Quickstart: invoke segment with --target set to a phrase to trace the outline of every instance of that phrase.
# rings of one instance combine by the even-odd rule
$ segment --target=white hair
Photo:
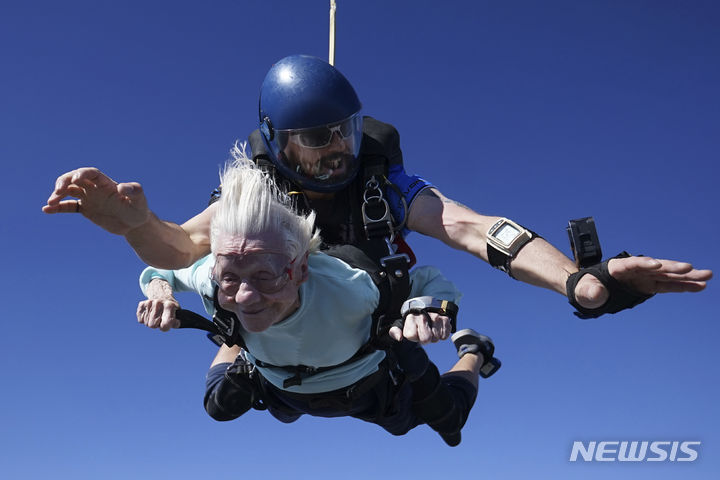
[[[218,236],[227,235],[246,237],[263,233],[270,233],[284,237],[284,242],[287,253],[292,258],[304,253],[318,251],[321,242],[319,231],[314,229],[315,213],[311,212],[307,215],[299,214],[292,205],[291,197],[280,190],[270,176],[255,165],[245,152],[246,144],[236,142],[230,151],[231,157],[221,172],[221,195],[218,208],[214,215],[211,225],[211,251],[216,254]]]

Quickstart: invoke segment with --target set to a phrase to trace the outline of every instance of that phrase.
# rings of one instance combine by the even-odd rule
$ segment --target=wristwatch
[[[488,230],[487,237],[487,254],[490,265],[503,271],[510,274],[510,262],[524,245],[534,238],[533,232],[506,218],[501,218]]]

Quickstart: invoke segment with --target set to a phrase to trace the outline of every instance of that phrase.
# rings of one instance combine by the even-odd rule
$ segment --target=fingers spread
[[[57,178],[55,185],[55,189],[49,197],[46,203],[51,207],[56,205],[61,199],[67,196],[77,196],[79,187],[88,188],[92,188],[96,187],[100,184],[104,184],[112,181],[96,168],[88,167],[84,167],[66,173]],[[60,213],[50,208],[48,209],[42,209],[47,213]]]
[[[46,205],[42,207],[42,211],[47,214],[64,213],[66,213],[61,210],[61,208],[60,204],[56,204],[52,205]]]
[[[64,174],[57,178],[53,192],[48,199],[48,203],[55,201],[60,198],[65,197],[65,191],[68,185],[72,184],[72,179],[76,172],[76,170],[72,171]]]
[[[608,264],[608,272],[614,277],[619,279],[628,274],[633,274],[639,272],[646,272],[660,269],[662,266],[662,262],[650,257],[640,257],[634,256],[632,257],[611,259]]]
[[[703,290],[706,286],[706,282],[691,282],[685,281],[681,282],[673,281],[660,281],[656,282],[655,289],[656,293],[685,292],[698,292]]]
[[[652,273],[658,280],[669,280],[706,281],[711,279],[713,275],[712,270],[698,270],[693,268],[691,264],[682,262],[670,262],[666,265],[664,265],[662,269]]]
[[[647,257],[630,257],[622,259],[615,259],[610,262],[609,267],[610,273],[617,279],[632,288],[643,293],[698,292],[706,288],[706,282],[712,278],[712,270],[696,270],[690,263],[663,259],[658,260]]]
[[[659,270],[666,273],[675,274],[685,274],[693,271],[693,267],[690,263],[684,262],[675,261],[667,260],[660,260],[663,267]]]
[[[93,167],[84,167],[74,171],[71,177],[71,183],[75,183],[77,184],[81,183],[97,185],[99,187],[103,187],[107,185],[114,185],[115,182],[98,169]]]

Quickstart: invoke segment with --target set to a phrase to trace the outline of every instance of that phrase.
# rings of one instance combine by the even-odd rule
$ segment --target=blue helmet
[[[319,58],[302,55],[294,55],[285,58],[274,64],[266,76],[261,87],[259,106],[260,129],[269,150],[271,159],[282,174],[295,182],[304,189],[321,192],[330,192],[342,189],[354,179],[359,168],[359,153],[362,137],[362,127],[361,104],[354,89],[345,77],[335,68]]]

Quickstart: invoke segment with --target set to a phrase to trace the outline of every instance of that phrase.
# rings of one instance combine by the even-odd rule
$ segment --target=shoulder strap
[[[387,335],[388,331],[395,321],[401,318],[400,310],[404,301],[410,296],[410,282],[408,268],[407,255],[403,254],[384,257],[379,265],[371,260],[364,252],[355,246],[347,245],[331,246],[323,252],[343,261],[352,267],[364,270],[368,273],[379,291],[380,297],[378,305],[372,315],[373,323],[371,329],[371,336],[368,343],[375,349],[384,349],[388,343]]]
[[[216,284],[213,294],[213,303],[215,311],[212,322],[215,325],[225,344],[230,347],[237,345],[247,350],[244,340],[240,334],[240,322],[235,314],[222,308],[219,303],[218,298],[219,287]]]

